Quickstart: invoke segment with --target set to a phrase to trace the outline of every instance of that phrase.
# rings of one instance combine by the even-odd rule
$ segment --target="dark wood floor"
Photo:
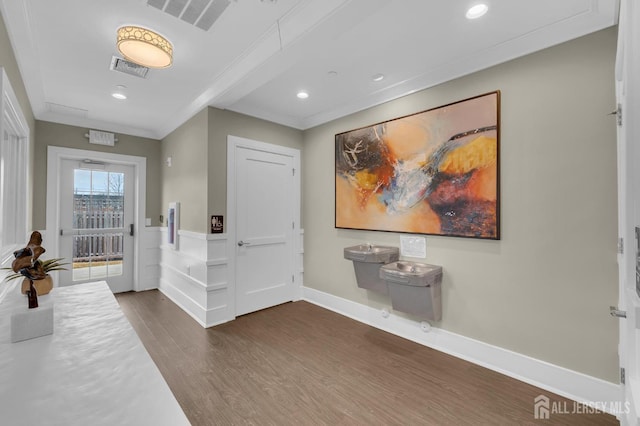
[[[573,402],[497,373],[354,321],[306,302],[289,303],[238,318],[234,321],[205,330],[158,291],[117,294],[119,303],[193,425],[466,425],[515,425],[538,424],[579,425],[618,425],[616,418],[605,414],[551,414],[550,420],[534,420],[534,398],[542,393],[554,401],[566,401],[568,410],[572,410]]]

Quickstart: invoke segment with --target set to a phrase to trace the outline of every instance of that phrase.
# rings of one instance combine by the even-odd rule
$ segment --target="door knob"
[[[619,310],[618,308],[614,306],[610,306],[610,315],[614,317],[621,318],[627,318],[626,311]]]
[[[241,247],[245,245],[250,245],[250,243],[249,242],[245,242],[241,240],[242,241],[240,241],[236,244]]]

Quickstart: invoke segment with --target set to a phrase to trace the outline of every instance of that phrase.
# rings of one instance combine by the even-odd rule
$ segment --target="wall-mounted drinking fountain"
[[[388,294],[387,285],[380,275],[380,267],[385,264],[399,260],[399,248],[395,247],[366,244],[361,244],[355,246],[344,248],[344,258],[353,262],[358,287],[384,294]]]
[[[442,318],[441,286],[442,280],[442,267],[440,266],[408,261],[397,261],[381,266],[380,271],[380,276],[387,284],[389,294],[391,298],[393,309],[427,319],[438,321]]]

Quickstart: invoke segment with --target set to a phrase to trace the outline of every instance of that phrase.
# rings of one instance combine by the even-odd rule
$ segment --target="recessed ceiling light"
[[[126,88],[126,86],[120,85],[116,85],[114,89],[111,94],[114,98],[119,100],[123,100],[127,99]]]
[[[380,74],[376,74],[371,77],[374,82],[378,82],[383,80],[385,77],[384,75],[379,73]]]
[[[296,96],[300,99],[307,99],[309,96],[308,92],[304,91],[299,91]]]
[[[468,10],[465,15],[467,19],[476,19],[486,14],[488,10],[488,6],[485,4],[477,4],[468,9]]]

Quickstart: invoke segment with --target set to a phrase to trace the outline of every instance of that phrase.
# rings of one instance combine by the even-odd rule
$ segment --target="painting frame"
[[[497,90],[363,127],[335,134],[335,187],[334,224],[337,229],[376,231],[496,240],[500,240],[500,91]]]

